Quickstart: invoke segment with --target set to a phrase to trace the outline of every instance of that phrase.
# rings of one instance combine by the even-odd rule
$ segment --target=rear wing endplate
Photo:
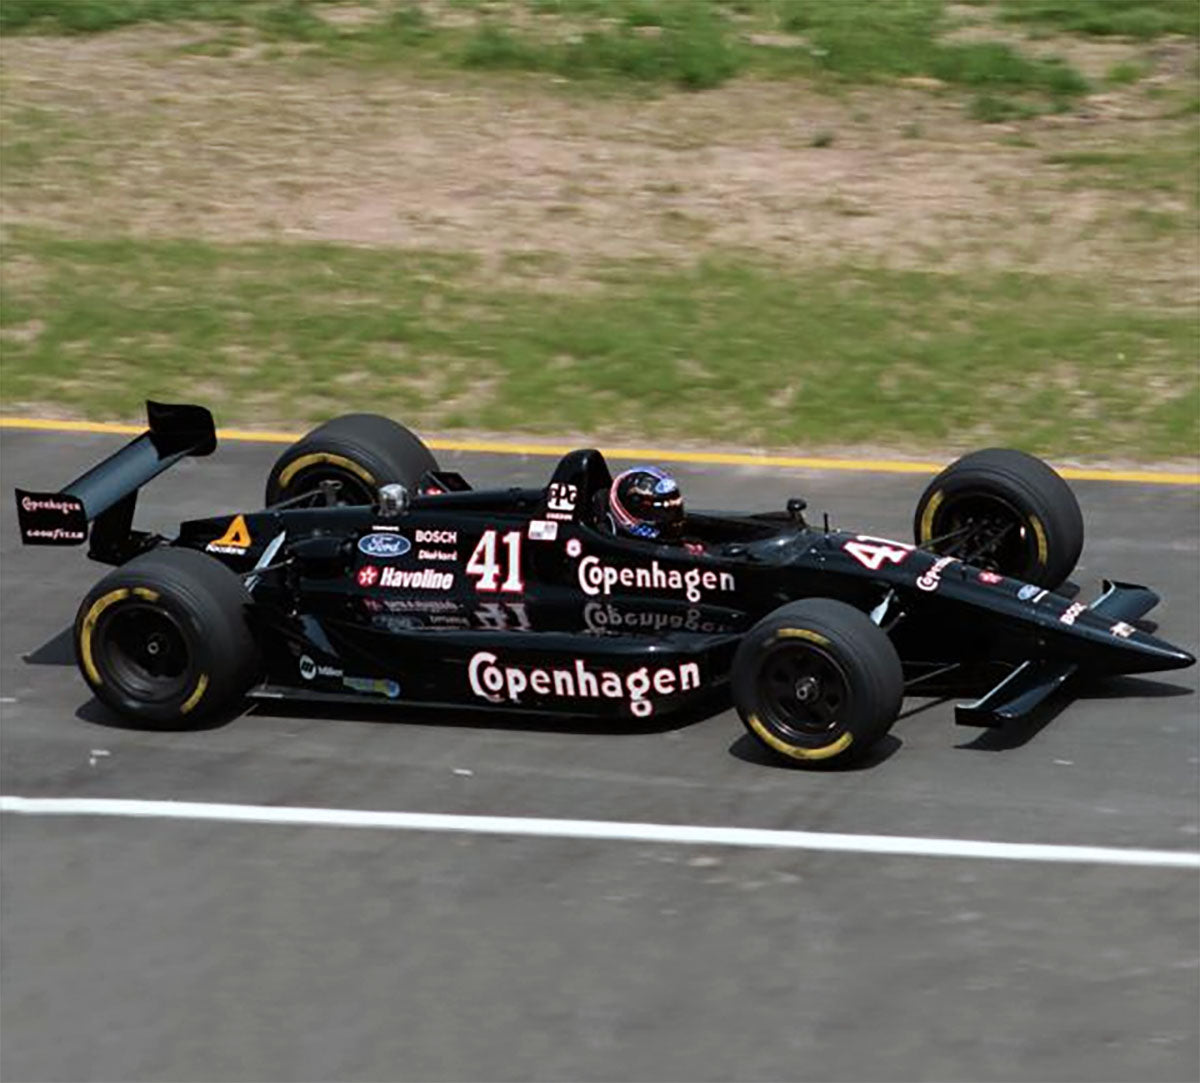
[[[96,523],[92,533],[92,554],[103,560],[130,535],[137,489],[188,455],[205,456],[215,450],[217,441],[212,415],[206,408],[195,405],[147,402],[148,430],[57,492],[16,491],[18,522],[23,545],[77,545],[87,541],[89,523]]]

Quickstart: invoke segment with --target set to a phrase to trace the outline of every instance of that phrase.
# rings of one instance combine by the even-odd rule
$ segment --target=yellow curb
[[[930,474],[938,472],[945,464],[900,460],[809,457],[614,447],[605,450],[608,456],[619,459],[642,459],[661,462],[900,474]],[[1057,470],[1065,479],[1076,480],[1200,486],[1200,473],[1130,470],[1113,470],[1064,467]],[[574,450],[574,446],[555,444],[513,443],[499,441],[432,439],[426,442],[431,449],[464,452],[557,457]],[[0,428],[69,433],[73,432],[136,435],[145,431],[143,426],[113,423],[14,417],[0,417]],[[302,433],[217,429],[219,440],[287,444],[300,438]]]

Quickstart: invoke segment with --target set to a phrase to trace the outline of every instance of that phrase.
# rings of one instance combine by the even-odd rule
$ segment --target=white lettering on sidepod
[[[473,693],[493,703],[505,699],[516,704],[528,689],[540,696],[593,699],[597,698],[626,699],[630,710],[635,716],[646,717],[653,713],[653,703],[645,697],[652,691],[663,696],[694,690],[700,687],[700,672],[698,662],[686,662],[675,666],[643,667],[624,674],[611,670],[591,670],[581,658],[566,666],[525,668],[499,664],[495,653],[484,651],[472,655],[468,667],[468,679]]]
[[[618,567],[605,564],[596,556],[586,556],[579,562],[578,579],[581,589],[590,596],[611,595],[616,587],[630,588],[636,590],[671,591],[682,593],[693,603],[700,601],[705,591],[733,592],[736,588],[733,573],[708,569],[690,568],[685,571],[672,568],[664,569],[655,559],[649,567]]]

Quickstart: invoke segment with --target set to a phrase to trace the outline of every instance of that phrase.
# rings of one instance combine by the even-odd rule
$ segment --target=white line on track
[[[827,833],[683,825],[462,815],[142,800],[0,796],[0,812],[42,815],[105,816],[421,831],[443,831],[501,835],[828,851],[896,855],[1200,869],[1200,852],[994,842],[977,840]]]

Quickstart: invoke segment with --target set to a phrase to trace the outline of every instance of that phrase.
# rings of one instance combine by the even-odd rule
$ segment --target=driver
[[[608,491],[607,502],[608,517],[615,533],[644,539],[671,542],[681,542],[684,519],[684,505],[682,495],[674,478],[658,467],[640,466],[621,472],[613,481]]]

